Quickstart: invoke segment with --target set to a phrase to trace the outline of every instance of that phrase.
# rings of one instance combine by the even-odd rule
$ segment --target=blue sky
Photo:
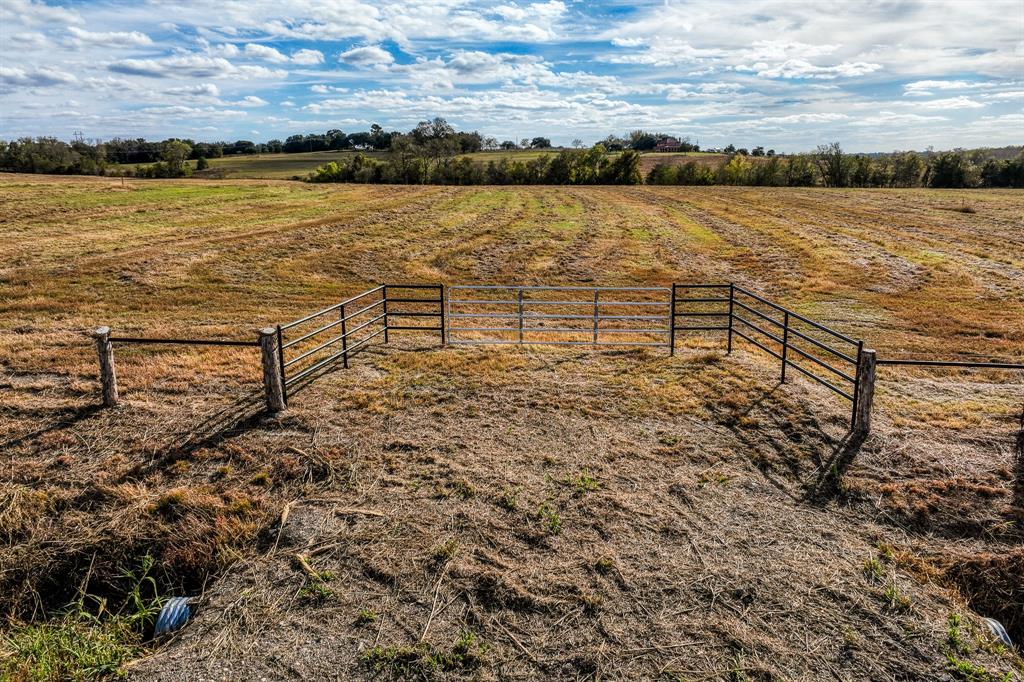
[[[658,2],[514,2],[315,0],[232,0],[86,1],[0,0],[0,137],[49,134],[69,139],[77,130],[89,139],[128,136],[266,140],[333,128],[364,131],[372,122],[403,131],[429,116],[443,116],[455,125],[504,140],[544,134],[556,143],[587,142],[640,127],[689,137],[706,146],[762,146],[798,152],[835,139],[854,152],[1024,144],[1024,0],[853,0],[841,3],[789,0],[686,0]]]

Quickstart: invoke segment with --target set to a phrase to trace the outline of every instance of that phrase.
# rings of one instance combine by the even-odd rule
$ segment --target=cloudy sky
[[[806,150],[835,139],[854,152],[1024,143],[1024,0],[667,0],[663,2],[544,2],[433,0],[0,0],[0,137],[46,134],[69,138],[78,130],[87,138],[127,136],[265,140],[301,132],[365,130],[372,122],[403,131],[428,116],[442,116],[458,127],[509,140],[543,134],[563,144],[643,128],[690,136],[705,146],[761,144],[785,151]]]

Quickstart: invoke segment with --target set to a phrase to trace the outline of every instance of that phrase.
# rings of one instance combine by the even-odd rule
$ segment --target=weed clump
[[[485,661],[485,655],[488,649],[487,644],[480,641],[474,633],[465,630],[448,649],[437,649],[423,642],[414,646],[390,647],[374,647],[365,652],[362,657],[363,665],[377,674],[384,674],[393,679],[428,679],[438,672],[453,673],[470,671],[480,667]]]

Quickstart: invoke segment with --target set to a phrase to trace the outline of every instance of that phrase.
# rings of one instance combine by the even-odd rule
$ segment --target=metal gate
[[[667,287],[512,286],[504,285],[484,286],[456,285],[448,287],[447,311],[448,325],[448,342],[452,344],[523,344],[617,346],[651,346],[669,348],[672,332],[671,289]]]

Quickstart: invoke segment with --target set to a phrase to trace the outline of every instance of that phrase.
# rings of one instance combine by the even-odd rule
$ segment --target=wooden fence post
[[[109,339],[110,333],[109,327],[100,327],[94,333],[98,355],[102,388],[102,401],[104,406],[113,408],[118,402],[118,392],[112,344]]]
[[[871,417],[875,386],[876,374],[876,351],[864,348],[860,354],[860,358],[857,375],[858,381],[855,389],[857,400],[853,423],[853,435],[859,437],[863,437],[867,435],[870,429]]]
[[[282,378],[277,332],[276,328],[264,328],[259,331],[259,342],[261,349],[261,356],[265,393],[267,408],[270,413],[276,413],[285,409],[284,388]]]

